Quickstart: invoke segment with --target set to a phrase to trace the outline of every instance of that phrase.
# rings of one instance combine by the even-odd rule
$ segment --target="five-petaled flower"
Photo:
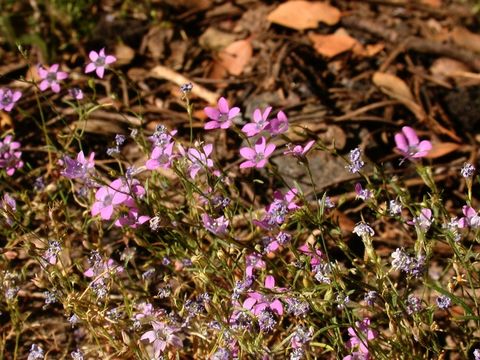
[[[273,107],[267,107],[262,113],[260,109],[256,109],[253,114],[253,122],[247,124],[243,126],[242,131],[249,137],[255,136],[257,134],[266,129],[269,124],[268,117]]]
[[[60,93],[60,86],[59,81],[66,79],[68,76],[67,72],[59,71],[59,64],[53,64],[48,70],[41,66],[38,67],[38,74],[42,80],[39,85],[40,91],[44,91],[50,87],[54,93]]]
[[[252,292],[248,294],[248,298],[244,301],[243,306],[246,310],[251,310],[255,316],[259,315],[265,310],[269,309],[274,312],[281,316],[284,310],[282,302],[278,299],[272,296],[263,294],[256,292]],[[275,279],[272,275],[268,275],[265,279],[265,288],[271,290],[275,289]],[[277,288],[276,291],[284,291],[285,289],[281,288]]]
[[[13,141],[13,137],[11,135],[7,135],[3,140],[0,140],[0,169],[5,168],[8,176],[11,176],[15,173],[16,169],[22,168],[24,164],[21,158],[22,152],[17,150],[22,146],[19,142]]]
[[[107,66],[113,63],[117,60],[114,56],[105,54],[105,50],[103,47],[98,53],[95,51],[90,51],[89,56],[91,62],[87,65],[85,69],[85,73],[89,73],[95,71],[99,78],[103,78],[106,66]]]
[[[90,153],[88,160],[84,155],[83,151],[80,151],[77,155],[76,160],[71,158],[67,156],[64,156],[63,161],[65,168],[61,173],[64,176],[68,178],[73,179],[77,178],[84,179],[88,174],[95,166],[94,158],[95,154],[94,152]]]
[[[431,142],[427,140],[420,141],[414,129],[407,126],[402,127],[402,132],[395,135],[395,139],[396,147],[405,159],[411,159],[409,160],[425,157],[432,148]]]
[[[3,110],[7,112],[10,112],[17,101],[21,98],[22,94],[20,91],[13,91],[10,89],[0,89],[0,110]]]
[[[249,167],[263,168],[266,164],[268,159],[276,148],[276,145],[272,144],[267,144],[265,137],[262,136],[256,143],[253,148],[246,147],[240,148],[240,155],[244,158],[248,160],[240,164],[240,168],[251,168]]]
[[[240,113],[240,108],[236,107],[230,108],[227,101],[223,96],[218,101],[217,108],[211,107],[205,107],[204,111],[210,120],[205,124],[204,129],[207,130],[217,129],[218,128],[225,129],[229,128],[232,124],[232,120]]]
[[[152,321],[151,325],[153,329],[144,333],[140,339],[142,340],[146,340],[150,343],[153,344],[154,356],[155,359],[159,359],[161,355],[166,349],[167,345],[171,345],[177,348],[181,348],[183,346],[183,342],[179,336],[174,333],[180,332],[180,328],[175,327],[159,321]]]

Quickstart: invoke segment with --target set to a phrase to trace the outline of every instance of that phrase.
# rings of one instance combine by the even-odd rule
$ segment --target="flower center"
[[[94,63],[97,67],[101,67],[105,65],[105,57],[98,57],[97,60],[96,59]]]
[[[55,82],[57,79],[57,73],[55,72],[49,72],[46,77],[46,80],[50,82]]]

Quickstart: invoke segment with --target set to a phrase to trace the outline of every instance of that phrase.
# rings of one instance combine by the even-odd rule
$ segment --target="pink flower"
[[[274,136],[284,133],[288,130],[289,124],[288,119],[284,112],[283,111],[279,111],[276,118],[272,119],[266,127],[265,129],[270,132],[271,135]]]
[[[287,144],[287,146],[288,150],[284,151],[285,156],[286,155],[292,155],[300,159],[303,159],[308,151],[310,150],[315,143],[315,141],[311,139],[303,148],[301,145],[297,145],[292,148],[292,144]]]
[[[461,228],[468,228],[466,227],[479,228],[480,226],[480,216],[478,216],[477,212],[471,207],[467,205],[463,205],[462,211],[465,216],[463,217],[458,220],[458,227]]]
[[[0,110],[3,110],[7,112],[10,112],[17,101],[21,98],[22,94],[20,91],[13,91],[9,89],[0,89]]]
[[[100,215],[103,220],[108,220],[112,217],[115,207],[125,202],[129,197],[123,190],[124,186],[122,179],[115,179],[111,184],[107,186],[103,186],[96,191],[95,197],[96,201],[93,205],[91,211],[92,216]]]
[[[171,164],[174,157],[173,153],[173,149],[174,143],[170,142],[163,146],[158,146],[154,147],[149,159],[146,163],[146,168],[150,170],[156,169],[160,167],[165,168],[170,168]]]
[[[252,292],[248,295],[249,297],[244,301],[243,306],[244,308],[252,311],[255,316],[259,315],[263,310],[269,309],[281,316],[283,313],[283,305],[280,300],[274,297],[256,292]],[[275,280],[272,275],[268,275],[265,279],[265,288],[271,290],[275,289]],[[282,291],[286,289],[278,288],[278,290]]]
[[[65,72],[59,71],[59,64],[54,64],[47,70],[39,65],[38,70],[38,74],[42,80],[40,83],[39,87],[41,91],[44,91],[50,87],[54,93],[60,93],[60,86],[59,81],[66,79],[69,75]]]
[[[249,137],[254,136],[259,133],[266,128],[269,124],[268,117],[271,111],[272,107],[267,107],[262,114],[259,108],[255,110],[253,114],[253,122],[247,124],[243,126],[242,131]]]
[[[99,78],[103,78],[105,69],[105,67],[113,63],[117,60],[114,56],[105,54],[105,50],[103,47],[98,53],[95,51],[90,51],[89,56],[91,62],[87,65],[85,69],[85,73],[89,73],[95,71]]]
[[[156,321],[152,321],[151,325],[153,329],[143,334],[140,339],[142,340],[146,340],[153,345],[154,352],[154,356],[157,360],[160,356],[165,350],[168,345],[172,345],[177,348],[182,348],[183,343],[180,337],[175,334],[175,333],[180,331],[180,328],[174,327],[167,324],[163,322]]]
[[[17,151],[21,145],[19,142],[13,141],[13,137],[11,135],[7,135],[3,140],[0,140],[0,169],[2,168],[6,169],[7,176],[12,176],[16,170],[22,168],[24,164],[21,159],[22,151]]]
[[[276,148],[275,144],[266,144],[266,139],[262,136],[256,143],[253,148],[246,147],[240,148],[240,155],[244,158],[248,160],[240,164],[240,168],[251,168],[249,167],[263,168],[266,164],[268,159]]]
[[[109,278],[110,273],[119,273],[123,272],[123,268],[116,264],[113,259],[109,259],[105,261],[99,260],[102,258],[96,258],[95,261],[90,268],[89,268],[83,273],[85,277],[94,278],[99,278],[94,280],[94,283],[98,283],[104,279]]]
[[[367,189],[363,189],[361,184],[360,183],[356,183],[355,185],[356,199],[366,200],[370,199],[373,195],[371,191]]]
[[[370,329],[370,318],[366,318],[361,321],[355,323],[357,329],[350,327],[349,326],[348,331],[350,338],[345,345],[349,349],[356,349],[360,354],[367,355],[369,354],[368,345],[368,341],[375,339],[377,336],[376,332]]]
[[[206,123],[204,129],[208,130],[220,128],[225,129],[229,128],[232,124],[232,119],[236,117],[240,112],[240,108],[234,107],[230,109],[227,100],[222,96],[218,101],[217,108],[209,107],[205,107],[204,110],[205,114],[212,120]]]
[[[124,204],[128,207],[128,211],[120,216],[115,222],[114,225],[118,227],[123,227],[127,226],[134,229],[141,225],[150,220],[150,217],[145,215],[139,215],[139,211],[135,204],[135,203],[132,197]]]
[[[203,152],[201,152],[195,148],[190,148],[187,153],[187,157],[191,163],[188,170],[191,178],[195,178],[199,171],[205,168],[213,167],[214,163],[209,157],[212,152],[213,148],[213,144],[208,144],[203,147]]]
[[[224,215],[215,219],[204,213],[204,214],[201,215],[203,224],[206,229],[216,235],[222,235],[226,234],[229,223],[229,220],[225,219]]]
[[[416,133],[415,130],[405,125],[402,129],[402,133],[397,133],[395,136],[396,147],[400,152],[406,159],[415,159],[425,157],[430,150],[432,149],[432,145],[430,141],[424,140],[420,142]]]
[[[322,263],[323,253],[318,249],[312,247],[307,243],[306,243],[301,246],[298,249],[300,252],[306,255],[310,258],[310,264],[312,268],[321,264]]]

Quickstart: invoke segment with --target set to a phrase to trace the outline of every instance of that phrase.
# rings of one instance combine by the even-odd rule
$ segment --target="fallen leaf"
[[[372,79],[374,84],[379,87],[383,91],[387,91],[392,94],[399,99],[404,99],[414,101],[413,96],[410,90],[407,85],[403,80],[396,76],[391,74],[379,72],[375,72]]]
[[[335,25],[340,20],[341,14],[339,10],[325,2],[312,1],[294,0],[281,4],[267,16],[267,20],[273,23],[298,30],[303,30],[317,27],[319,22],[323,22],[329,25]]]
[[[432,144],[432,148],[428,153],[425,158],[433,159],[441,157],[446,155],[457,150],[462,147],[462,145],[457,143],[449,142],[444,142],[440,143],[434,143]]]
[[[480,52],[480,35],[471,32],[463,27],[455,27],[451,33],[451,37],[454,43],[460,46],[476,52]]]
[[[246,66],[252,57],[253,53],[253,50],[250,39],[244,40],[239,40],[232,43],[222,50],[219,54],[219,61],[217,66],[223,67],[225,69],[232,75],[238,76],[243,72]]]
[[[7,112],[1,111],[0,112],[0,129],[1,131],[5,131],[13,128],[13,124],[12,120],[10,116]]]
[[[333,57],[344,52],[355,49],[353,48],[359,45],[356,39],[353,38],[347,34],[340,33],[336,33],[328,35],[323,35],[310,33],[309,37],[313,44],[314,49],[320,54],[327,57]]]
[[[117,59],[117,65],[125,65],[129,64],[134,57],[135,55],[135,50],[130,47],[122,43],[115,45],[115,56]]]
[[[380,88],[381,91],[393,98],[399,101],[408,108],[412,111],[419,121],[424,121],[427,116],[425,112],[421,106],[416,103],[410,90],[406,83],[401,79],[394,75],[386,73],[379,72],[375,72],[372,78],[373,83]]]
[[[208,50],[219,51],[226,47],[237,39],[237,35],[223,31],[211,26],[199,37],[199,43],[203,48]]]
[[[435,60],[430,68],[430,72],[434,75],[449,77],[454,77],[462,73],[469,72],[469,68],[463,63],[459,61],[449,58],[443,57]]]

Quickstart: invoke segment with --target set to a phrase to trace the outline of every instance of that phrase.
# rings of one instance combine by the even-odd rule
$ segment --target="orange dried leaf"
[[[440,143],[434,143],[432,144],[432,148],[428,153],[425,158],[435,159],[446,155],[459,149],[462,145],[457,143],[449,142],[444,142]]]
[[[463,27],[455,27],[451,34],[452,39],[456,44],[460,46],[476,52],[480,52],[480,35],[471,32],[467,29]]]
[[[315,50],[320,54],[327,57],[333,57],[339,54],[353,49],[360,44],[358,42],[347,34],[337,32],[330,35],[322,35],[310,33],[309,37],[313,44]]]
[[[252,57],[253,53],[253,50],[250,39],[240,40],[234,42],[229,45],[219,53],[219,65],[227,70],[231,74],[237,76],[241,74]]]
[[[280,5],[268,15],[267,20],[273,23],[298,30],[303,30],[317,27],[319,22],[323,22],[329,25],[335,25],[340,20],[341,14],[338,9],[324,2],[312,1],[295,0],[286,2]]]

